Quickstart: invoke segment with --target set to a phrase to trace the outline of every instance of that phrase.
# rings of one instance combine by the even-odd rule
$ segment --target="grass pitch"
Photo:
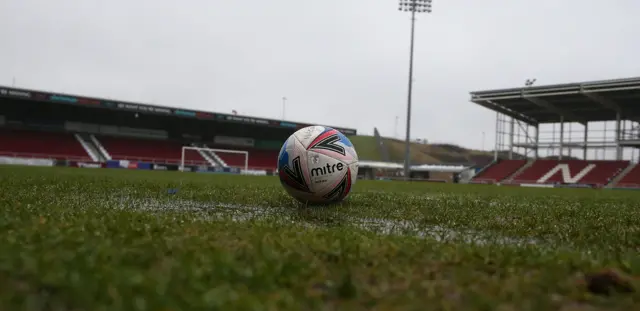
[[[640,275],[640,192],[574,189],[533,189],[472,185],[359,181],[346,202],[329,208],[308,208],[299,206],[283,192],[276,177],[233,176],[169,172],[13,167],[0,167],[0,310],[631,310],[640,308],[640,296],[635,275]],[[598,273],[609,269],[614,276]]]

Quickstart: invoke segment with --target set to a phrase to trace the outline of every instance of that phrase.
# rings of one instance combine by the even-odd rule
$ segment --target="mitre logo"
[[[311,169],[311,176],[320,176],[334,173],[337,171],[341,171],[345,168],[343,163],[339,163],[331,165],[332,164],[327,163],[326,166],[319,167]]]

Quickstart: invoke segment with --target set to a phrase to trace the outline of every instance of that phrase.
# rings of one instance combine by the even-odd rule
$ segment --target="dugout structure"
[[[39,90],[0,86],[0,129],[31,130],[46,132],[57,132],[87,134],[99,136],[144,138],[149,140],[172,141],[187,146],[206,146],[231,150],[249,150],[249,158],[255,150],[271,150],[277,154],[283,143],[292,133],[311,124],[255,117],[153,105]],[[330,126],[349,136],[357,134],[355,129]],[[269,156],[268,165],[275,167],[276,157]],[[95,161],[104,162],[105,158],[95,159]],[[87,139],[86,143],[91,144],[91,140]],[[179,146],[175,151],[180,152]]]
[[[494,157],[498,159],[535,158],[602,160],[630,160],[638,163],[640,140],[640,77],[632,78],[537,86],[531,86],[470,92],[471,102],[496,112],[496,123]]]

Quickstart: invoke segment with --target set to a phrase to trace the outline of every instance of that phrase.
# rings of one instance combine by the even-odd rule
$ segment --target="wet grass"
[[[626,286],[599,285],[613,291],[608,295],[598,294],[585,274],[613,268],[623,278],[640,274],[640,192],[580,189],[532,189],[469,185],[359,181],[348,201],[329,208],[305,208],[287,197],[276,178],[167,172],[46,168],[0,167],[0,310],[426,310],[630,310],[640,308],[640,295],[635,290],[638,283],[632,276]]]

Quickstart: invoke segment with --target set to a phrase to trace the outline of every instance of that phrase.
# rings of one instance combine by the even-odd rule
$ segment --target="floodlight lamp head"
[[[399,0],[399,11],[411,12],[420,13],[432,13],[432,0]]]
[[[533,79],[527,79],[525,82],[525,86],[531,86],[535,83],[536,79],[535,78]]]

